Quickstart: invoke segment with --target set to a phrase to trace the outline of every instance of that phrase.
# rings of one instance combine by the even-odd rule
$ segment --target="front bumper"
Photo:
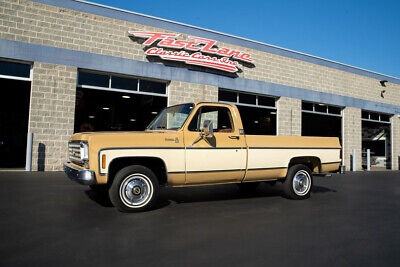
[[[95,177],[95,173],[94,172],[90,170],[86,170],[78,168],[69,163],[65,163],[63,167],[64,171],[68,177],[69,178],[74,181],[81,184],[86,185],[91,185],[96,183]]]

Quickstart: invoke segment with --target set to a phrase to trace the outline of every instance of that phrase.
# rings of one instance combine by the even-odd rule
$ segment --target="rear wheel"
[[[289,198],[294,199],[300,200],[301,199],[305,199],[309,198],[312,186],[312,177],[311,170],[306,166],[301,164],[297,164],[290,167],[287,174],[286,178],[283,183],[283,188],[284,192]]]
[[[159,186],[157,178],[153,172],[149,168],[138,165],[132,165],[122,169],[117,173],[109,190],[110,199],[113,205],[119,210],[125,212],[132,212],[148,210],[152,208],[156,202],[158,196]]]

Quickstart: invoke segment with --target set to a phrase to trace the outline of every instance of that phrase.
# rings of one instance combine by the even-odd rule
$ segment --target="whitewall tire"
[[[147,210],[152,208],[157,201],[159,186],[157,178],[153,172],[149,168],[139,165],[132,165],[122,169],[116,174],[109,191],[110,200],[117,209],[124,212],[131,212]]]

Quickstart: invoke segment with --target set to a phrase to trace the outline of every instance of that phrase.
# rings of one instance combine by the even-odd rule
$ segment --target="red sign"
[[[165,60],[178,61],[188,64],[202,66],[216,69],[233,73],[238,71],[237,67],[239,63],[236,60],[252,63],[253,61],[250,54],[224,47],[220,48],[215,47],[217,41],[193,36],[189,36],[189,41],[181,40],[177,40],[176,37],[180,35],[178,34],[153,32],[135,31],[128,31],[129,35],[135,37],[146,38],[146,40],[143,44],[147,47],[156,43],[156,47],[149,48],[145,52],[146,55],[153,56],[157,56]],[[165,50],[164,48],[181,49],[180,51]]]

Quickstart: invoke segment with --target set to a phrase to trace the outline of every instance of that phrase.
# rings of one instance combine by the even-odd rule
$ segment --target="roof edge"
[[[84,0],[66,0],[62,1],[46,0],[29,0],[32,1],[64,8],[71,8],[71,6],[64,3],[70,2],[74,2],[107,9],[114,11],[120,12],[158,21],[196,30],[234,39],[250,44],[262,46],[299,56],[304,58],[301,58],[294,56],[283,55],[279,53],[272,53],[285,57],[293,58],[299,60],[337,69],[355,74],[366,76],[379,80],[386,78],[390,82],[400,85],[400,78],[354,66],[347,64],[331,60],[290,49],[285,48],[238,36],[217,31],[183,23],[157,17],[110,6]],[[166,24],[157,26],[168,30],[177,31],[169,29]],[[246,48],[262,51],[252,46]],[[233,44],[240,46],[246,46],[238,44]],[[305,58],[311,59],[306,61]],[[125,20],[121,18],[115,18],[118,19]],[[223,42],[230,43],[224,40]],[[85,11],[78,10],[78,11],[85,12]],[[269,53],[272,52],[263,51]],[[350,71],[352,69],[355,71]]]

